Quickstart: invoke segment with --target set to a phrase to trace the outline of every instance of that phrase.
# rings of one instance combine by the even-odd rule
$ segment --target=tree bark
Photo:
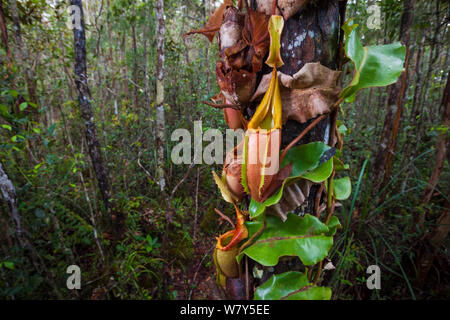
[[[156,93],[156,127],[157,149],[157,178],[160,189],[163,193],[166,184],[164,172],[165,152],[165,121],[164,98],[164,70],[165,52],[164,48],[165,30],[164,4],[164,0],[157,0],[156,7],[157,27],[156,31],[157,39],[157,70]]]
[[[22,226],[22,219],[18,207],[17,199],[16,190],[12,182],[8,176],[0,159],[0,187],[1,195],[10,208],[11,216],[14,222],[16,228],[15,234],[20,247],[25,248],[26,243],[24,233]]]
[[[86,47],[85,30],[82,3],[82,0],[71,0],[71,5],[75,5],[80,8],[81,16],[81,28],[73,28],[74,44],[75,66],[75,82],[78,93],[78,98],[82,117],[85,122],[86,127],[85,134],[88,149],[100,190],[106,212],[109,212],[110,207],[109,203],[110,195],[110,186],[108,181],[106,168],[103,161],[100,145],[97,135],[97,132],[90,100],[91,98],[90,91],[88,85],[86,62]]]
[[[428,181],[428,184],[424,191],[423,196],[423,203],[426,204],[431,200],[433,192],[439,180],[445,161],[447,152],[447,148],[450,142],[447,132],[442,132],[438,137],[437,145],[436,148],[435,163],[433,167],[432,173]],[[450,74],[449,72],[447,79],[446,87],[445,88],[442,103],[443,108],[442,119],[442,127],[450,127]]]
[[[123,66],[122,71],[123,77],[122,81],[123,85],[123,89],[125,96],[125,100],[129,100],[128,78],[127,60],[126,51],[126,32],[123,32],[122,37],[122,42],[121,46],[122,52],[122,62]]]
[[[339,59],[340,55],[339,38],[340,26],[343,20],[346,1],[330,0],[321,0],[309,4],[285,22],[281,40],[281,54],[285,64],[279,70],[284,73],[292,75],[299,71],[307,62],[319,62],[330,69],[336,69],[340,67]],[[336,112],[325,118],[306,134],[296,145],[317,141],[329,142],[330,133]],[[298,259],[294,258],[286,258],[273,268],[263,268],[263,277],[259,280],[255,279],[257,285],[261,284],[275,273],[281,273],[290,270],[298,270],[300,266]],[[282,144],[281,149],[285,147],[316,119],[312,119],[304,124],[289,120],[282,128]],[[314,212],[315,201],[320,185],[314,185],[303,205],[294,211],[298,214],[310,213]],[[299,37],[304,39],[298,42]]]
[[[135,112],[138,113],[139,111],[139,101],[138,92],[139,94],[138,85],[138,71],[137,54],[136,33],[136,20],[132,20],[131,23],[133,46],[133,50],[134,62],[133,66],[134,96]],[[133,5],[133,15],[135,15],[135,11],[134,4]]]
[[[2,41],[5,49],[6,55],[6,64],[8,72],[9,73],[11,73],[11,69],[12,59],[11,53],[9,45],[8,30],[7,32],[6,19],[4,13],[3,4],[3,0],[0,0],[0,28],[2,37]]]
[[[27,49],[23,43],[22,38],[20,19],[19,13],[16,0],[10,0],[10,14],[13,22],[15,45],[16,45],[15,52],[17,63],[20,68],[24,68],[25,73],[24,74],[27,87],[28,95],[28,101],[35,103],[37,103],[36,90],[36,76],[34,70],[30,67],[29,54]]]
[[[389,176],[393,156],[395,151],[397,134],[403,109],[403,100],[407,84],[409,61],[409,55],[410,29],[413,21],[415,0],[406,0],[404,3],[400,29],[400,41],[406,46],[405,70],[396,83],[388,87],[389,96],[387,106],[387,112],[384,123],[378,151],[376,156],[373,170],[375,181],[374,192],[377,193],[381,185],[385,183]],[[394,109],[396,110],[394,119]]]

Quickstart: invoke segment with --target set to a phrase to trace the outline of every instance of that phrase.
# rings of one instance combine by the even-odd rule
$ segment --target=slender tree
[[[157,150],[157,177],[159,186],[161,191],[164,191],[166,183],[164,173],[165,151],[165,121],[164,98],[164,70],[165,52],[164,48],[165,32],[164,0],[157,0],[156,7],[157,29],[156,27],[157,43],[157,67],[156,71],[157,75],[156,86],[156,128]]]
[[[34,71],[30,65],[30,57],[27,48],[24,44],[22,38],[22,33],[19,12],[16,0],[10,0],[10,13],[13,23],[15,46],[15,50],[14,54],[16,59],[17,64],[24,69],[24,74],[28,92],[28,98],[30,102],[37,103],[36,90],[36,76]]]
[[[78,97],[81,114],[86,126],[85,132],[85,136],[90,156],[98,183],[100,191],[106,211],[109,212],[110,206],[109,202],[110,198],[110,185],[107,176],[107,172],[103,160],[99,141],[97,136],[97,132],[91,104],[91,96],[88,84],[87,70],[86,65],[86,48],[85,29],[82,4],[82,0],[71,0],[71,5],[78,6],[81,15],[80,20],[80,27],[73,28],[74,44],[75,66],[75,81],[78,93]]]
[[[7,174],[2,162],[0,160],[0,194],[9,207],[11,214],[12,219],[15,224],[15,230],[16,237],[20,247],[24,248],[26,244],[25,239],[22,223],[22,218],[18,208],[18,203],[17,198],[16,189],[14,185]]]
[[[395,149],[397,136],[403,109],[403,100],[407,84],[409,61],[409,54],[410,30],[412,25],[414,14],[414,8],[415,0],[406,0],[404,3],[400,29],[400,41],[406,46],[405,70],[403,74],[396,83],[388,88],[389,96],[387,106],[387,112],[385,118],[378,151],[375,158],[374,171],[376,175],[375,179],[376,183],[374,187],[374,192],[377,192],[381,184],[385,182],[389,175],[392,159]]]
[[[450,141],[448,132],[444,131],[439,134],[436,149],[435,162],[432,171],[432,173],[428,181],[428,184],[424,191],[423,198],[423,202],[427,203],[431,200],[433,192],[438,182],[443,169],[446,157],[450,154],[449,149],[450,151],[449,145]],[[442,113],[442,125],[445,129],[450,127],[450,72],[447,77],[447,81],[442,101],[443,112]],[[450,163],[450,156],[449,161]]]

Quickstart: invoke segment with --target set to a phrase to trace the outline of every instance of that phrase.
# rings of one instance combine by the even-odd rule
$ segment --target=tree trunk
[[[87,81],[86,56],[86,45],[82,0],[71,0],[71,5],[75,5],[80,8],[81,16],[81,28],[73,28],[74,42],[75,68],[75,81],[78,93],[79,104],[81,110],[81,114],[86,126],[85,136],[86,138],[88,149],[100,190],[106,212],[109,212],[110,186],[107,177],[106,168],[103,161],[101,151],[100,144],[97,137],[97,133],[92,109],[90,101],[91,97]]]
[[[157,38],[157,70],[156,93],[156,127],[157,149],[157,178],[160,189],[163,193],[166,184],[164,172],[165,152],[165,122],[164,99],[164,67],[165,53],[164,49],[165,29],[164,4],[164,0],[157,0],[156,6],[157,28],[156,32]]]
[[[121,46],[122,52],[122,59],[123,67],[122,69],[123,77],[122,81],[123,85],[123,89],[125,96],[125,100],[129,100],[128,80],[127,58],[126,53],[126,32],[123,32],[122,37],[122,42]]]
[[[385,183],[389,176],[393,156],[395,151],[397,135],[403,108],[403,99],[407,84],[409,60],[409,55],[410,29],[413,21],[415,0],[406,0],[404,3],[400,29],[400,41],[406,46],[405,70],[396,83],[388,87],[389,96],[387,106],[387,112],[384,123],[378,151],[376,157],[373,171],[375,180],[374,192],[377,193],[381,185]],[[396,109],[394,119],[394,109]]]
[[[307,62],[319,62],[330,69],[336,69],[340,67],[339,58],[340,54],[339,45],[339,28],[343,20],[346,1],[330,0],[321,0],[309,4],[285,22],[281,40],[281,53],[284,64],[279,70],[284,73],[292,75],[300,70]],[[329,142],[330,133],[336,113],[333,113],[320,122],[303,137],[297,144],[303,144],[315,141]],[[290,120],[282,127],[282,144],[281,149],[285,147],[307,127],[314,119],[302,124]],[[292,270],[297,270],[300,266],[298,259],[294,258],[287,258],[273,268],[262,268],[265,272],[257,285],[266,281],[271,275]],[[303,205],[294,211],[301,215],[307,212],[313,212],[316,197],[320,186],[314,185]],[[304,35],[303,41],[296,41],[300,35]]]
[[[423,203],[426,204],[431,200],[433,192],[439,180],[440,175],[444,166],[445,161],[447,152],[447,147],[450,141],[447,132],[442,132],[438,137],[436,149],[435,163],[427,186],[425,189],[423,196]],[[443,110],[442,117],[442,127],[450,127],[450,72],[447,78],[447,82],[444,93],[442,103]]]
[[[15,224],[16,228],[15,234],[20,247],[25,248],[26,243],[24,233],[22,226],[22,219],[18,207],[17,199],[16,190],[12,182],[9,178],[4,168],[3,164],[0,159],[0,193],[4,200],[8,205],[10,209],[11,216]]]
[[[30,66],[29,55],[28,51],[23,43],[21,30],[20,19],[19,13],[17,5],[16,0],[10,0],[10,14],[13,22],[14,32],[15,45],[16,45],[15,51],[16,61],[19,68],[24,68],[25,74],[24,72],[28,93],[28,101],[35,103],[37,103],[36,90],[36,77],[35,73]]]
[[[10,49],[9,44],[8,33],[6,23],[6,19],[4,13],[3,4],[3,0],[0,0],[0,27],[2,38],[2,42],[4,46],[6,54],[6,64],[8,72],[8,73],[12,73],[11,70],[12,58]]]
[[[419,45],[415,69],[416,79],[414,88],[414,92],[411,112],[410,119],[412,121],[414,121],[415,117],[417,116],[416,111],[418,99],[421,93],[420,92],[422,88],[421,81],[422,83],[423,69],[423,60],[422,62],[423,57],[425,41],[425,34],[424,34]]]
[[[139,111],[139,103],[138,92],[139,94],[138,85],[138,71],[137,54],[136,33],[136,28],[135,23],[136,25],[136,20],[133,20],[131,23],[133,46],[133,50],[134,62],[133,66],[134,96],[135,102],[134,100],[135,108],[135,112],[138,113]],[[135,14],[135,9],[133,4],[133,14]]]

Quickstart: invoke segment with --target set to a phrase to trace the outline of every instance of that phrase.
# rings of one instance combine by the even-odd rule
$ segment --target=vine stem
[[[265,229],[266,227],[266,219],[264,219],[264,223],[262,227],[254,234],[243,244],[240,247],[238,253],[238,255],[244,250],[252,244],[256,238],[260,236]]]
[[[298,142],[313,128],[322,120],[328,115],[328,113],[322,115],[317,118],[300,133],[295,139],[290,142],[288,146],[284,149],[280,157],[279,163],[280,162],[281,163],[285,156],[288,150],[291,148]]]
[[[335,174],[335,170],[333,168],[333,171],[329,179],[328,184],[328,190],[327,207],[327,211],[328,213],[325,223],[327,226],[331,217],[334,212],[335,206],[335,201],[332,194],[334,178]],[[323,264],[323,260],[319,262],[319,264],[318,269],[315,275],[313,282],[314,285],[317,285],[318,282],[322,271]]]
[[[279,1],[275,0],[274,0],[272,6],[272,10],[271,14],[274,15],[276,14],[277,2]]]
[[[239,111],[241,110],[240,105],[236,104],[215,104],[207,101],[203,101],[201,102],[207,105],[218,109],[222,109],[229,108],[234,109]]]

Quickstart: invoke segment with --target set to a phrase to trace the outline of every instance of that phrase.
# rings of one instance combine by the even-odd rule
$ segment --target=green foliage
[[[346,200],[351,194],[351,182],[349,177],[343,177],[345,178],[334,179],[333,182],[333,196],[338,200]]]
[[[395,43],[386,45],[363,47],[357,35],[356,30],[357,25],[350,19],[342,27],[345,33],[345,48],[346,56],[353,61],[355,69],[353,78],[350,84],[342,90],[340,97],[346,99],[347,103],[354,101],[356,93],[362,89],[372,87],[386,86],[395,82],[404,69],[403,65],[405,57],[405,47],[399,43]]]
[[[319,287],[314,285],[308,281],[307,273],[291,271],[274,275],[270,278],[255,291],[255,300],[329,300],[331,297],[331,288]]]
[[[262,233],[251,246],[242,251],[237,260],[241,260],[243,253],[264,266],[273,266],[277,264],[280,257],[285,256],[295,256],[299,257],[303,264],[308,266],[317,263],[325,258],[333,243],[332,237],[336,230],[340,225],[336,217],[334,217],[328,226],[321,222],[316,217],[306,214],[303,218],[294,214],[290,214],[284,223],[279,217],[267,216],[267,226]],[[249,230],[249,236],[255,233],[262,228],[264,222],[258,221],[252,221],[246,223]]]

